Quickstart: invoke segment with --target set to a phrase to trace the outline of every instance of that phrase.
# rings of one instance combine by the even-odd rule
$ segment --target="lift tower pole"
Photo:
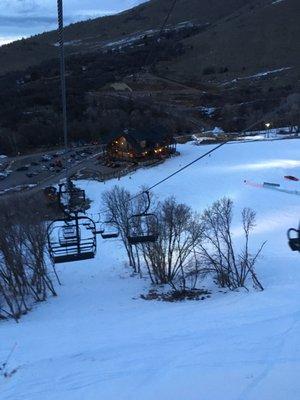
[[[58,18],[58,30],[59,38],[60,60],[60,68],[61,90],[62,104],[63,122],[64,144],[66,152],[68,149],[68,137],[67,114],[66,90],[65,69],[65,62],[64,39],[64,28],[63,5],[63,0],[57,0]]]

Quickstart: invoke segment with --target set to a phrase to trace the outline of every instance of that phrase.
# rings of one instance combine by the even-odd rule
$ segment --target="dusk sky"
[[[19,38],[26,37],[49,30],[55,29],[56,25],[56,0],[0,0],[0,45]],[[146,0],[64,0],[65,16],[65,24],[86,19],[116,13],[132,7],[145,1]]]

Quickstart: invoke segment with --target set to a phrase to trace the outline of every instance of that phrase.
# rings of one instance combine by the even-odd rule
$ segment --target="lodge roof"
[[[124,133],[113,133],[108,136],[108,141],[110,142],[118,138],[123,137],[135,147],[140,144],[139,143],[146,140],[148,145],[154,145],[162,142],[168,138],[172,139],[174,137],[168,133],[165,128],[158,126],[152,128],[150,127],[145,128],[142,130],[132,129],[132,128],[124,130]]]

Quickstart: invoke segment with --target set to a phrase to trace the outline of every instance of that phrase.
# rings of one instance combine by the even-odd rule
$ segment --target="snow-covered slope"
[[[138,296],[149,288],[148,280],[130,277],[130,271],[124,265],[125,256],[118,241],[106,242],[100,241],[96,260],[60,266],[59,271],[63,286],[58,289],[59,297],[39,305],[16,325],[13,321],[0,323],[0,364],[16,343],[15,349],[10,359],[8,370],[18,369],[10,378],[0,377],[0,400],[183,400],[257,400],[296,400],[300,398],[300,255],[288,251],[285,234],[288,228],[296,225],[300,216],[300,197],[244,185],[244,180],[259,182],[278,182],[286,189],[299,189],[300,183],[284,181],[284,175],[300,175],[300,140],[289,140],[259,143],[230,144],[156,189],[155,193],[162,197],[173,195],[199,210],[226,194],[234,199],[237,214],[242,207],[249,206],[257,210],[257,228],[252,241],[254,246],[267,238],[268,244],[257,268],[266,290],[262,292],[225,293],[215,289],[210,299],[204,301],[176,303],[146,302]],[[111,181],[105,184],[94,182],[81,182],[89,197],[93,199],[92,212],[99,211],[102,192],[116,184],[121,184],[135,192],[139,186],[154,183],[209,149],[187,144],[180,146],[180,156],[152,169],[141,170],[118,181]],[[234,231],[238,241],[240,231],[237,227]]]

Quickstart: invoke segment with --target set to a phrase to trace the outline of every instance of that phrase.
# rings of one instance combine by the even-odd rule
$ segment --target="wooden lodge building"
[[[144,161],[151,159],[168,157],[176,152],[176,141],[172,135],[166,134],[156,128],[155,130],[148,131],[126,130],[123,132],[125,133],[113,135],[110,139],[107,146],[107,156],[109,160],[118,161],[131,161],[135,162]]]

